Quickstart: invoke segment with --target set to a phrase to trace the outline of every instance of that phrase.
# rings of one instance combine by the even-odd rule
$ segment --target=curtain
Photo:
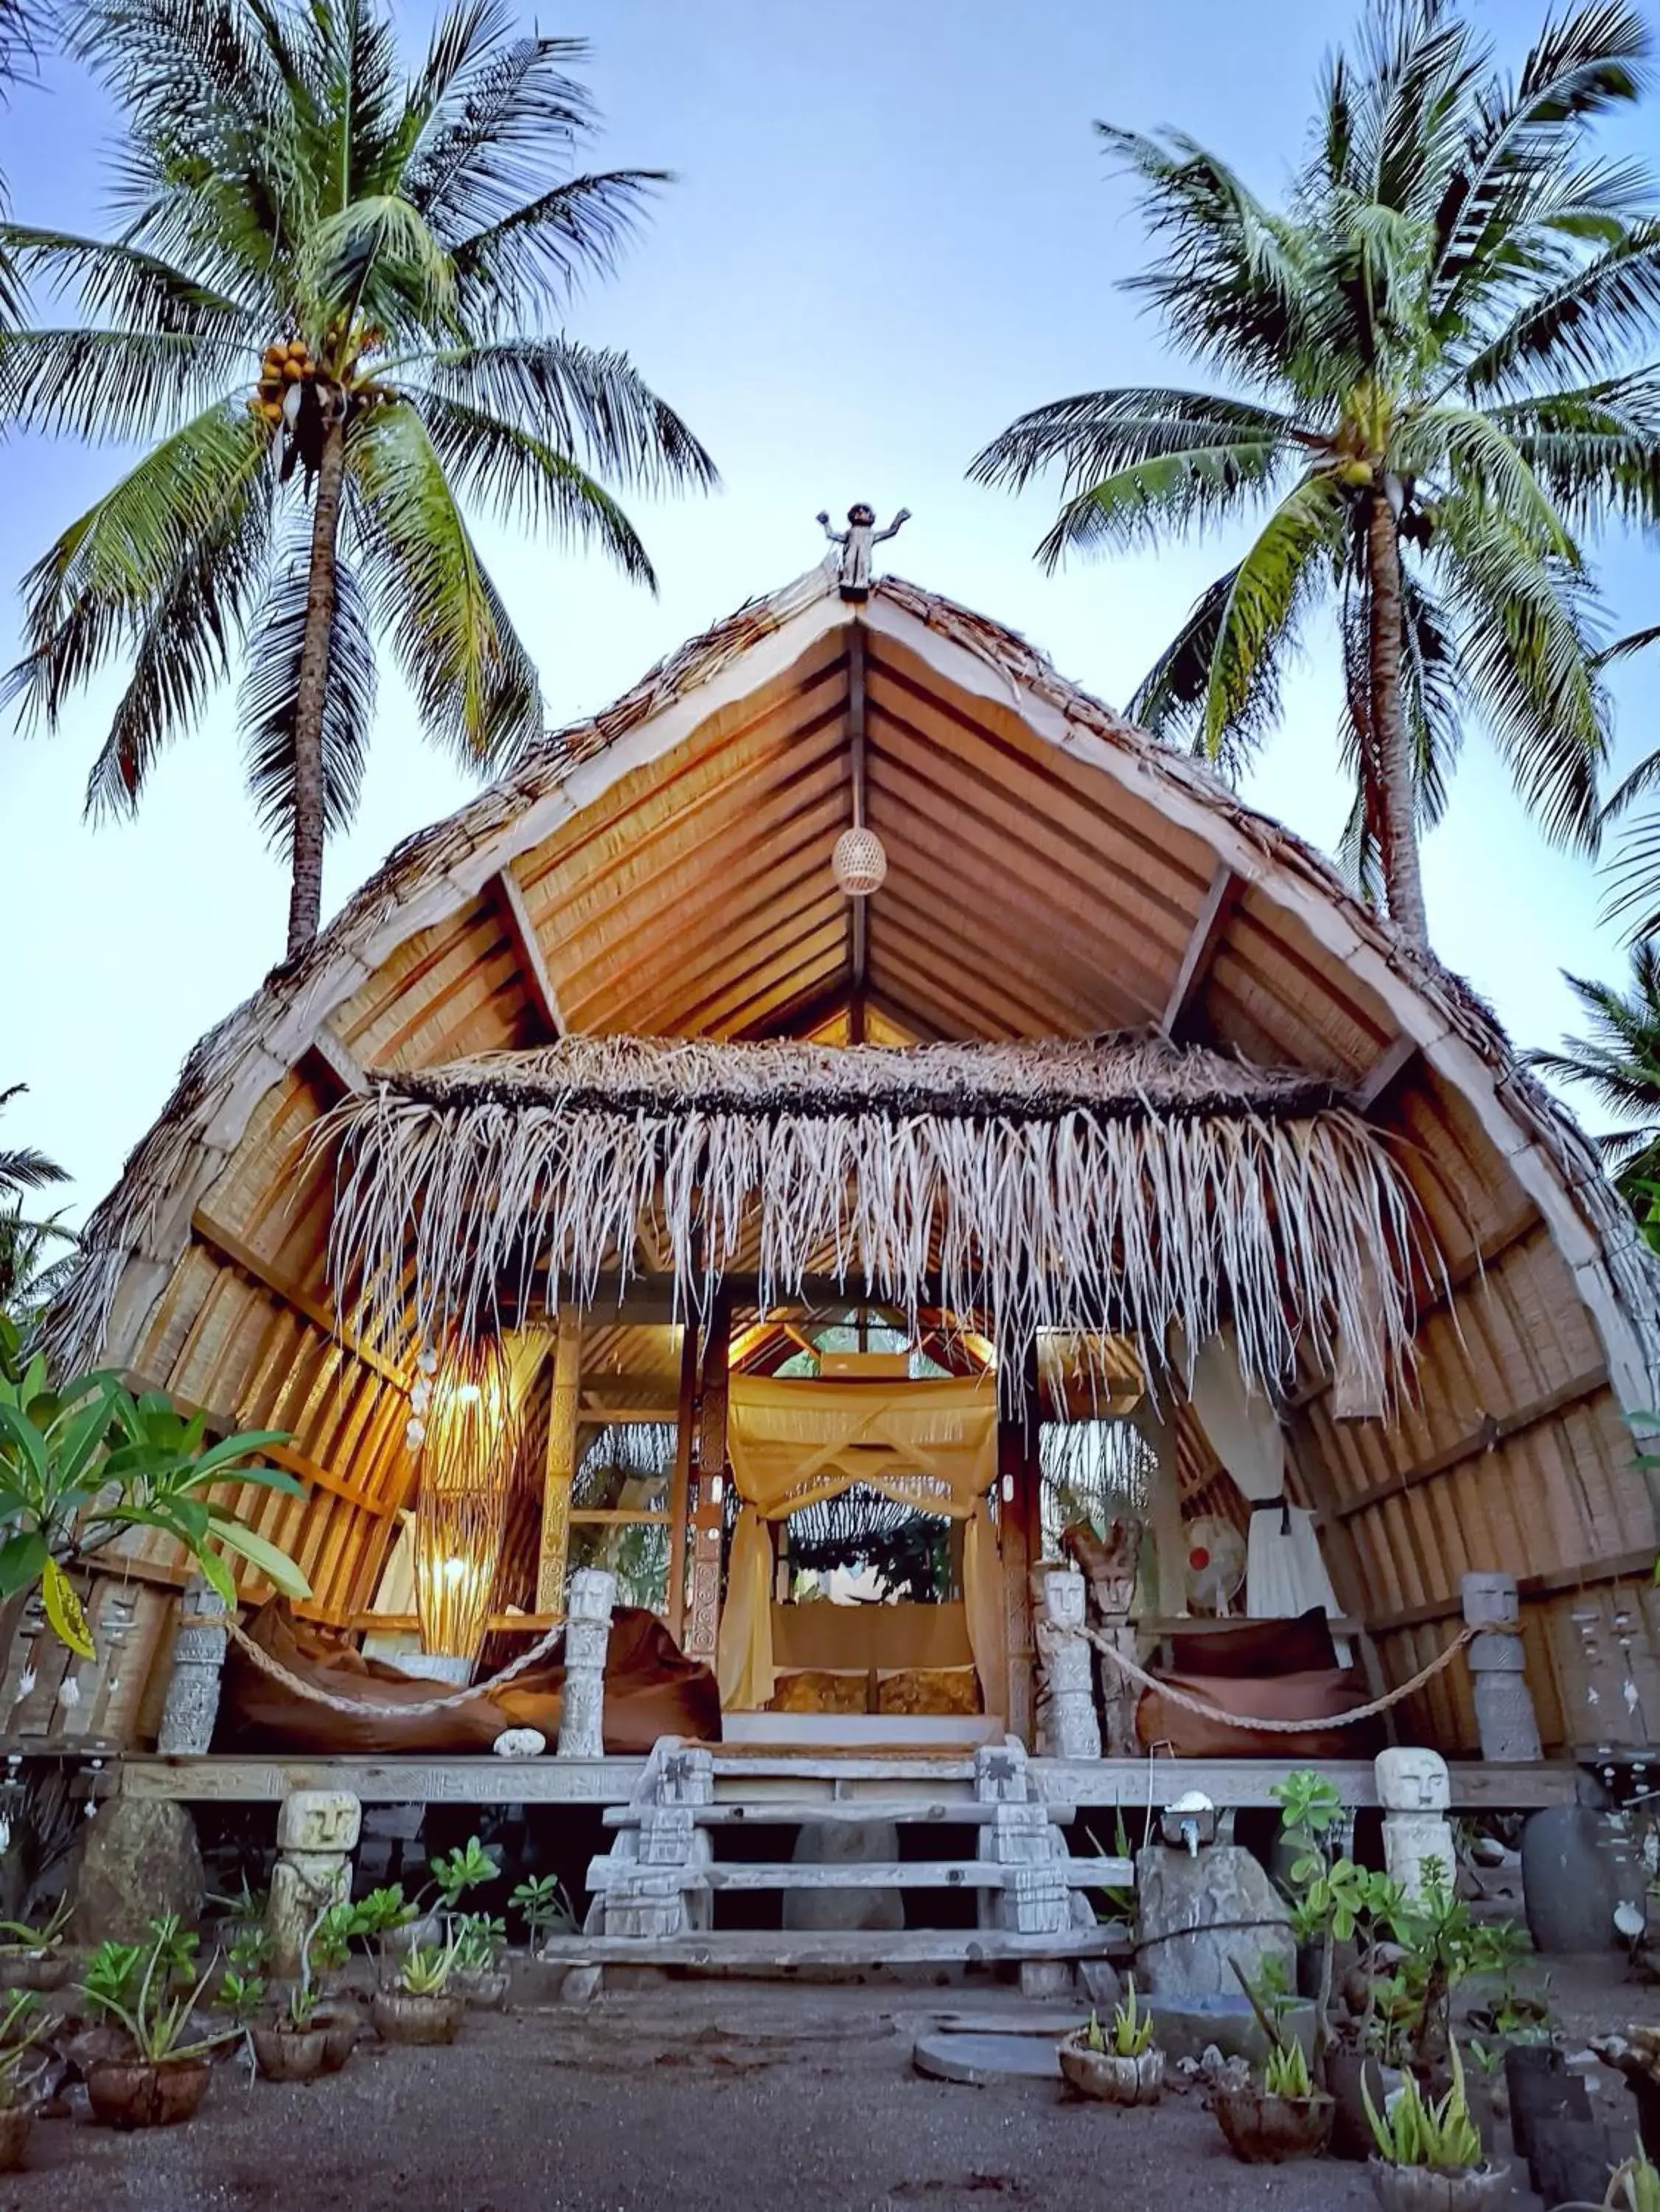
[[[918,1510],[965,1522],[965,1607],[968,1635],[988,1711],[1006,1711],[1000,1581],[987,1496],[996,1476],[997,1417],[992,1380],[906,1381],[888,1386],[865,1381],[782,1381],[733,1376],[729,1390],[726,1445],[740,1504],[718,1638],[718,1672],[724,1709],[756,1711],[770,1702],[775,1686],[772,1632],[772,1546],[765,1524],[860,1483]]]
[[[1194,1412],[1227,1472],[1251,1504],[1247,1552],[1246,1611],[1253,1618],[1293,1616],[1318,1605],[1332,1616],[1341,1611],[1322,1557],[1312,1514],[1287,1502],[1285,1445],[1278,1416],[1269,1400],[1245,1384],[1230,1332],[1225,1331],[1205,1342],[1194,1363],[1189,1389]]]

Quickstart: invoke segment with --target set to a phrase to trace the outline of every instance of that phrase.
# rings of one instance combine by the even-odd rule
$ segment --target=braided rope
[[[1450,1645],[1403,1684],[1360,1707],[1337,1714],[1294,1719],[1252,1717],[1226,1711],[1151,1674],[1096,1630],[1085,1627],[1077,1632],[1126,1674],[1172,1704],[1204,1719],[1252,1732],[1291,1735],[1352,1726],[1375,1717],[1417,1692],[1447,1667],[1479,1634],[1521,1632],[1505,1625],[1466,1626]]]
[[[418,1717],[455,1708],[508,1683],[548,1654],[564,1638],[565,1623],[560,1620],[532,1646],[487,1681],[418,1702],[390,1707],[384,1704],[354,1699],[323,1690],[295,1674],[249,1637],[233,1616],[193,1616],[191,1626],[223,1626],[250,1660],[264,1674],[300,1697],[343,1714],[383,1719],[392,1710],[400,1717]]]

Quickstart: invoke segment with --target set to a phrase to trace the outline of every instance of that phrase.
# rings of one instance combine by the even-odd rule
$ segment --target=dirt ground
[[[1345,2212],[1373,2203],[1363,2169],[1328,2161],[1257,2170],[1233,2162],[1197,2092],[1171,2097],[1155,2112],[1124,2112],[1068,2099],[1057,2086],[955,2087],[920,2079],[909,2063],[912,2037],[940,2012],[1016,2010],[1012,1992],[677,1984],[603,1997],[581,2011],[527,2006],[500,2015],[474,2014],[451,2050],[390,2050],[367,2039],[343,2075],[306,2087],[250,2083],[243,2061],[221,2064],[198,2119],[179,2129],[124,2138],[72,2118],[37,2122],[26,2172],[0,2180],[0,2212],[257,2212],[280,2204],[318,2212],[722,2212],[763,2207],[803,2212],[1044,2206],[1045,2212],[1099,2212],[1110,2204],[1146,2212]],[[1653,1995],[1622,1988],[1603,1964],[1557,1976],[1556,1996],[1570,2035],[1653,2014]],[[1624,2089],[1603,2079],[1607,2113],[1622,2130],[1633,2124]],[[1537,2204],[1518,2191],[1512,2212]]]

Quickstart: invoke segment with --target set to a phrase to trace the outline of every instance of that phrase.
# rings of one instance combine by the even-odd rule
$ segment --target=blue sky
[[[600,0],[542,25],[590,38],[606,127],[595,164],[669,166],[680,174],[615,284],[579,302],[571,325],[585,337],[624,346],[713,450],[725,487],[713,501],[635,509],[663,580],[656,600],[578,556],[482,525],[479,535],[538,663],[554,726],[600,707],[679,640],[808,566],[823,550],[813,515],[859,498],[914,511],[890,565],[1027,632],[1069,677],[1119,703],[1229,550],[1224,543],[1117,557],[1045,579],[1030,559],[1049,507],[965,484],[971,453],[1023,408],[1077,390],[1139,380],[1183,380],[1179,364],[1115,285],[1145,258],[1141,226],[1096,149],[1090,121],[1179,125],[1218,149],[1263,192],[1276,189],[1299,154],[1321,54],[1344,19],[1328,4],[1093,0],[891,0],[884,9],[827,9],[800,0]],[[81,819],[81,793],[116,690],[111,680],[82,697],[52,740],[0,733],[0,922],[9,952],[0,1083],[27,1082],[4,1135],[46,1146],[76,1173],[75,1204],[94,1199],[154,1115],[193,1040],[253,988],[282,950],[287,887],[242,795],[229,695],[158,773],[137,823],[94,829]],[[1436,948],[1489,999],[1519,1042],[1554,1042],[1572,1015],[1558,969],[1613,975],[1624,965],[1590,861],[1548,848],[1523,816],[1479,731],[1472,731],[1448,821],[1428,842],[1425,868]],[[56,64],[0,118],[0,145],[19,219],[94,228],[112,118],[78,72]],[[473,787],[420,739],[406,696],[387,674],[361,817],[330,853],[324,906],[331,911],[401,836],[453,807]],[[1348,804],[1332,767],[1336,703],[1329,637],[1314,635],[1281,733],[1246,788],[1251,800],[1329,848]],[[27,439],[0,450],[0,584],[6,588],[114,476],[119,455]],[[1660,550],[1626,543],[1606,549],[1608,597],[1620,628],[1660,619]],[[1660,652],[1619,675],[1621,759],[1660,741]],[[1492,0],[1477,10],[1502,48],[1517,58],[1542,9]],[[1652,107],[1621,134],[1624,149],[1659,152]],[[402,14],[413,58],[431,19],[419,6]],[[15,597],[7,599],[0,645],[15,635]]]

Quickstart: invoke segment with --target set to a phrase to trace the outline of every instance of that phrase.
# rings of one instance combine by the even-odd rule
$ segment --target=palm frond
[[[1584,575],[1542,551],[1530,535],[1479,499],[1460,495],[1442,504],[1439,523],[1451,556],[1442,562],[1449,596],[1464,619],[1459,645],[1466,679],[1527,804],[1552,838],[1594,847],[1601,824],[1596,787],[1609,742],[1609,704],[1597,678],[1588,623],[1593,601]]]
[[[245,343],[193,334],[135,332],[124,329],[0,329],[0,426],[21,423],[46,434],[121,444],[172,433],[244,377],[250,386],[258,363]]]
[[[506,7],[483,3],[453,8],[436,28],[426,70],[412,91],[409,110],[418,128],[404,173],[406,191],[448,245],[497,222],[527,202],[539,198],[566,174],[573,149],[592,128],[596,112],[585,87],[569,72],[588,55],[582,40],[538,35],[516,36],[517,19]]]
[[[451,261],[464,321],[473,331],[513,327],[523,316],[539,307],[565,303],[585,276],[610,274],[621,248],[637,232],[647,201],[670,179],[668,172],[630,170],[573,177],[455,241]]]
[[[378,619],[387,628],[427,728],[470,766],[499,767],[542,733],[542,716],[536,674],[466,529],[439,455],[414,407],[402,404],[376,410],[348,447],[348,463],[360,496],[360,530],[365,549],[365,580]]]
[[[679,416],[651,391],[626,355],[563,337],[512,338],[492,343],[443,349],[413,371],[427,388],[521,429],[597,475],[649,491],[666,486],[711,489],[718,480],[713,461]]]
[[[275,849],[291,850],[295,822],[296,726],[311,562],[311,531],[306,524],[294,531],[272,566],[264,598],[249,622],[249,649],[238,705],[246,782],[262,825]],[[322,742],[324,830],[333,835],[350,826],[359,804],[373,728],[376,690],[376,665],[369,608],[353,568],[344,557],[336,557],[336,599],[324,683]]]
[[[1293,642],[1300,617],[1330,574],[1330,556],[1342,542],[1345,509],[1339,489],[1328,475],[1306,477],[1275,508],[1236,570],[1217,628],[1199,731],[1207,753],[1215,759],[1222,750],[1229,732],[1249,711],[1257,693],[1254,673],[1264,659],[1282,659]]]
[[[1660,520],[1660,371],[1651,368],[1627,376],[1506,404],[1488,410],[1490,418],[1510,439],[1557,510],[1572,527],[1592,527],[1614,519],[1640,525]]]
[[[562,540],[595,543],[601,547],[629,578],[655,590],[657,579],[645,547],[625,513],[603,486],[563,454],[523,429],[476,409],[415,387],[406,387],[408,398],[417,406],[439,459],[463,496],[482,500],[505,521],[522,520]]]
[[[1660,219],[1633,223],[1621,237],[1543,293],[1529,296],[1512,318],[1464,366],[1464,387],[1473,398],[1504,396],[1547,371],[1597,378],[1621,368],[1660,319]]]

